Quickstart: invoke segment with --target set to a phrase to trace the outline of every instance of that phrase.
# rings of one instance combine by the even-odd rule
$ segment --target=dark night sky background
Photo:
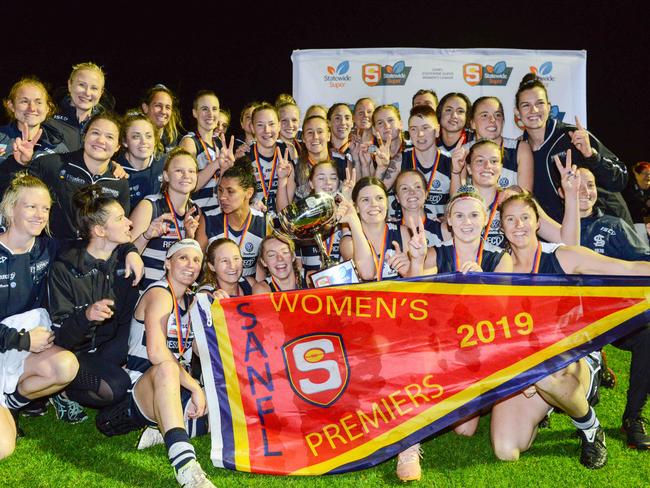
[[[0,92],[4,99],[12,83],[25,74],[34,74],[55,88],[65,85],[71,65],[89,59],[103,66],[107,73],[107,88],[116,98],[118,112],[137,105],[146,87],[162,82],[179,94],[186,127],[194,126],[190,123],[192,95],[201,88],[216,90],[222,105],[231,109],[235,120],[243,104],[252,99],[274,100],[278,93],[292,91],[291,52],[295,49],[385,47],[466,48],[494,47],[532,49],[587,49],[588,128],[627,163],[650,158],[649,75],[649,43],[647,3],[580,2],[567,7],[565,3],[531,2],[477,4],[470,2],[305,2],[298,4],[277,1],[260,8],[240,1],[225,6],[192,1],[176,11],[159,7],[85,3],[78,9],[58,3],[59,9],[12,5],[3,17],[4,52],[0,66]]]

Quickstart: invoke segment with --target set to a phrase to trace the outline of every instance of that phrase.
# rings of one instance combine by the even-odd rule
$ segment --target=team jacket
[[[50,217],[50,226],[52,235],[60,239],[75,239],[77,235],[76,224],[76,210],[73,205],[72,197],[77,190],[91,184],[98,184],[102,189],[103,193],[119,201],[128,216],[130,209],[128,180],[113,177],[114,164],[110,163],[105,173],[101,175],[92,175],[88,169],[83,159],[83,149],[70,153],[46,155],[31,162],[30,172],[45,182],[54,196],[54,200]]]
[[[555,164],[554,156],[558,155],[561,161],[565,162],[566,150],[571,149],[573,164],[589,169],[594,175],[598,186],[610,192],[621,192],[627,184],[628,173],[625,164],[596,138],[590,133],[590,142],[592,147],[598,154],[585,159],[581,152],[571,143],[569,132],[577,130],[575,126],[563,123],[555,119],[549,119],[546,128],[544,141],[539,149],[533,151],[534,159],[534,195],[544,210],[556,221],[561,222],[563,213],[563,205],[558,193],[560,185],[560,176]],[[528,133],[523,133],[524,140],[528,140]]]
[[[606,256],[631,261],[650,261],[650,249],[640,239],[634,229],[622,219],[608,215],[604,215],[601,211],[595,209],[593,214],[588,217],[581,218],[581,245]]]
[[[160,190],[162,179],[162,174],[164,163],[164,157],[157,158],[153,155],[148,167],[144,169],[140,170],[133,168],[126,158],[123,151],[116,158],[117,161],[129,175],[128,182],[130,193],[130,206],[133,210],[140,201],[149,195],[157,194]]]
[[[74,352],[83,352],[90,351],[110,341],[119,341],[124,361],[126,357],[130,320],[138,295],[137,288],[130,286],[131,279],[124,279],[125,268],[124,263],[126,255],[136,249],[131,243],[119,246],[107,260],[96,259],[81,247],[73,247],[63,252],[54,263],[48,276],[48,290],[49,304],[56,344]],[[109,319],[101,322],[87,320],[85,312],[88,306],[104,298],[115,300],[114,316]]]
[[[16,172],[27,169],[26,167],[16,161],[13,155],[13,146],[14,140],[22,135],[15,122],[0,128],[0,198],[5,192]],[[32,160],[48,154],[61,153],[69,152],[69,150],[64,141],[62,132],[60,131],[51,124],[51,119],[41,124],[42,134],[35,146]]]
[[[46,276],[48,268],[56,253],[58,247],[56,240],[43,235],[37,237],[33,247],[28,253],[14,254],[0,243],[0,321],[10,316],[28,311],[43,306],[46,294]],[[0,352],[10,349],[29,350],[29,334],[22,335],[17,331],[0,323]]]
[[[52,117],[51,124],[60,131],[63,135],[66,146],[69,148],[69,151],[75,151],[83,147],[83,132],[87,123],[92,116],[104,110],[99,104],[93,108],[91,115],[83,122],[79,122],[76,112],[76,108],[72,106],[70,97],[66,96],[59,105],[60,111]]]

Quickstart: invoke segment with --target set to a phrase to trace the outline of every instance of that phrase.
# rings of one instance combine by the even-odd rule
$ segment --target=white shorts
[[[0,406],[6,407],[4,396],[15,392],[19,380],[24,371],[24,364],[25,360],[30,353],[27,351],[20,351],[13,349],[0,354]],[[29,331],[39,326],[51,330],[51,322],[48,312],[43,308],[39,308],[21,314],[17,314],[3,319],[2,323],[9,327],[19,330],[23,329]]]

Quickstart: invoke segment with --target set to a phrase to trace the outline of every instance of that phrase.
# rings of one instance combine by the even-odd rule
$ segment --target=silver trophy
[[[314,240],[321,254],[321,270],[311,276],[316,287],[338,284],[359,283],[358,277],[352,261],[335,264],[326,251],[321,234],[330,231],[336,224],[336,203],[334,197],[328,193],[321,192],[312,194],[285,207],[278,215],[278,220],[284,232],[290,237],[296,240]]]

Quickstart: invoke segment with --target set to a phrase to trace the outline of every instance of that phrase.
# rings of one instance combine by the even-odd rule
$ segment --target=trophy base
[[[341,263],[316,272],[311,275],[312,282],[315,288],[337,285],[360,283],[360,280],[358,276],[352,260],[348,260]]]

